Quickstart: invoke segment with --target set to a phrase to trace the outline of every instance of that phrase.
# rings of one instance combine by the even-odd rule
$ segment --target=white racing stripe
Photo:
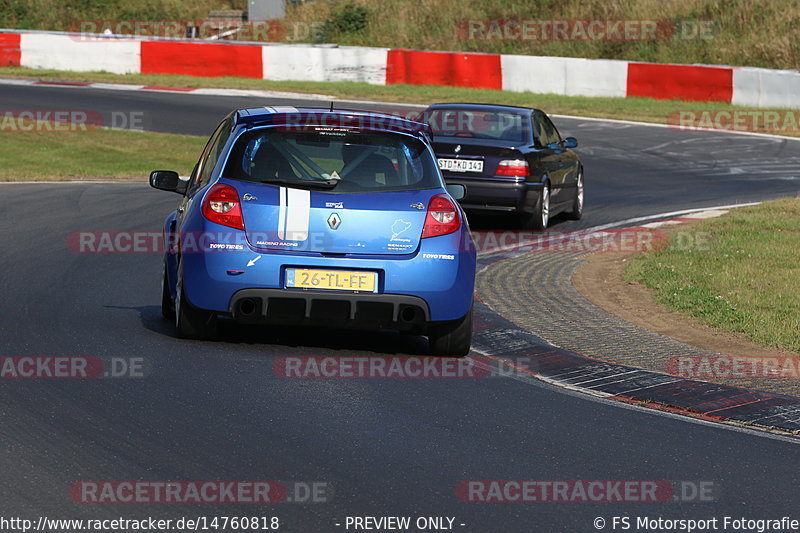
[[[278,228],[278,235],[280,239],[291,241],[307,241],[309,230],[310,204],[310,191],[284,187],[281,187],[279,193],[280,198]]]

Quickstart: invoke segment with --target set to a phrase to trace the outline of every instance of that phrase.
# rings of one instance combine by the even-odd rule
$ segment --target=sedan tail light
[[[495,175],[506,176],[523,176],[527,177],[529,174],[529,166],[527,161],[518,159],[516,160],[502,160],[500,161],[496,170]]]
[[[422,234],[422,238],[432,237],[449,234],[458,230],[461,226],[459,213],[456,207],[447,195],[442,194],[431,198],[429,204]]]
[[[235,188],[231,186],[223,184],[216,184],[209,189],[205,196],[202,206],[202,212],[205,218],[212,222],[222,225],[237,229],[244,230],[244,224],[238,194]]]

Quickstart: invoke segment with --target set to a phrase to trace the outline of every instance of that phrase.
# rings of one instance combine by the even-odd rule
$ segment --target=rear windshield
[[[426,145],[418,139],[403,134],[309,127],[299,131],[287,131],[275,128],[265,128],[243,134],[237,141],[223,171],[223,177],[264,183],[277,182],[290,188],[295,181],[298,186],[313,186],[322,182],[335,183],[330,192],[339,193],[415,190],[441,187],[437,166]]]
[[[457,109],[426,110],[422,119],[430,125],[435,136],[451,137],[468,137],[519,142],[525,142],[527,122],[525,114],[495,111],[488,111]]]

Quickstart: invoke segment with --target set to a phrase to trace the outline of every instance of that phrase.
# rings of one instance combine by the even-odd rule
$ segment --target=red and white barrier
[[[775,107],[800,108],[800,71],[776,70],[744,67],[733,69],[733,87],[732,104],[753,107]]]
[[[435,85],[563,95],[602,97],[644,97],[704,102],[726,102],[749,107],[777,107],[800,108],[800,72],[741,67],[657,64],[611,60],[449,52],[439,52],[380,48],[168,40],[135,39],[56,33],[0,30],[0,65],[75,71],[106,71],[115,73],[172,74],[214,77],[233,76],[285,81],[353,81],[379,85],[386,84]]]
[[[502,89],[502,72],[500,56],[495,54],[474,54],[450,52],[434,52],[398,49],[389,51],[387,58],[386,84],[435,85],[491,89]]]
[[[278,81],[350,81],[381,85],[386,83],[387,59],[388,49],[382,48],[348,47],[315,47],[299,45],[287,45],[283,46],[262,46],[263,78]]]
[[[221,43],[212,43],[172,41],[141,41],[140,58],[140,73],[145,74],[174,74],[209,77],[233,76],[237,77],[262,78],[263,72],[261,46],[241,45],[232,45]]]
[[[625,97],[627,92],[626,85],[628,69],[628,62],[611,60],[594,60],[579,58],[546,57],[513,55],[501,55],[503,90],[518,92],[550,93],[555,94],[588,96]]]
[[[37,33],[21,33],[20,38],[20,66],[38,69],[47,69],[85,71],[105,71],[119,74],[140,73],[140,42],[135,40],[107,39],[87,41],[74,38],[68,35]]]
[[[20,39],[21,35],[16,33],[0,33],[0,66],[20,66],[21,58],[21,48]]]
[[[716,67],[685,65],[669,65],[631,62],[628,67],[627,88],[626,96],[647,97],[658,99],[674,99],[692,101],[730,102],[733,90],[732,81],[732,69],[728,67]]]

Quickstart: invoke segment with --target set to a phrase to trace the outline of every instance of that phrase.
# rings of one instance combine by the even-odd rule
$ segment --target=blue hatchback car
[[[460,356],[469,353],[472,330],[472,305],[477,256],[465,215],[456,200],[464,195],[463,185],[445,186],[430,143],[429,126],[385,114],[308,108],[265,107],[233,111],[217,126],[188,181],[172,171],[152,171],[149,182],[153,187],[182,194],[178,208],[167,217],[164,229],[167,246],[164,263],[162,314],[174,319],[180,338],[213,338],[219,316],[228,316],[241,323],[395,330],[428,336],[431,354]]]

